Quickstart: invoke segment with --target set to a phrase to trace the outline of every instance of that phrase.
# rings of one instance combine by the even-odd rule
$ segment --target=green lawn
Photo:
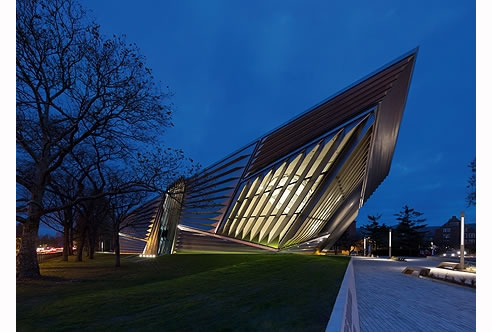
[[[171,331],[175,330],[196,331],[268,330],[279,331],[324,331],[337,295],[349,258],[287,254],[201,254],[173,255],[144,260],[127,257],[122,259],[122,267],[118,269],[113,268],[114,256],[99,254],[94,261],[76,262],[62,262],[59,257],[41,264],[41,273],[46,277],[42,280],[17,283],[17,331],[108,330]]]

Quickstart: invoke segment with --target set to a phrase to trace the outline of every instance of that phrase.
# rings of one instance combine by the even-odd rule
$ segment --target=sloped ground
[[[76,262],[62,262],[59,258],[40,264],[44,279],[17,283],[17,331],[97,330],[158,330],[162,331],[185,330],[189,331],[230,330],[323,331],[327,324],[348,262],[348,258],[286,254],[203,254],[173,255],[152,259],[124,258],[120,269],[112,268],[114,256],[99,254],[94,261]]]

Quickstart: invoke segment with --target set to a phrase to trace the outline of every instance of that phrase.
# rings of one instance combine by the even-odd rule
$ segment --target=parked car
[[[459,257],[460,255],[460,250],[453,249],[449,249],[443,254],[441,255],[444,257]],[[467,255],[467,251],[465,249],[464,254]]]

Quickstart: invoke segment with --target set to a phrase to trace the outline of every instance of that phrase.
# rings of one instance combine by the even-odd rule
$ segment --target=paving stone
[[[361,329],[362,332],[409,331],[434,331],[457,332],[476,331],[476,290],[456,285],[450,285],[400,273],[407,266],[434,267],[440,262],[423,259],[410,259],[406,262],[398,262],[385,259],[376,259],[360,257],[354,257],[354,270]]]

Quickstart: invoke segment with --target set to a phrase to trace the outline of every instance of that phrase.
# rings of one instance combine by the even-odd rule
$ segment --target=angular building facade
[[[283,252],[319,252],[330,248],[357,216],[359,210],[388,175],[407,97],[417,52],[414,50],[307,111],[285,124],[242,148],[190,178],[181,179],[168,189],[165,196],[151,201],[128,217],[130,227],[120,235],[121,251],[157,255],[181,252],[255,252],[260,251]]]

